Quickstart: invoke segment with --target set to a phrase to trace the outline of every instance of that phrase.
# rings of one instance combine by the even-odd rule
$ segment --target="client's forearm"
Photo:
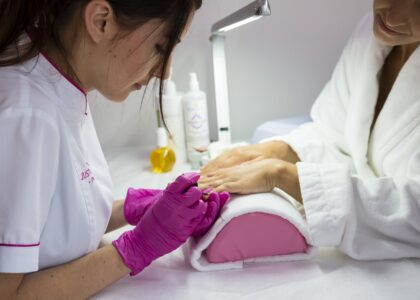
[[[279,160],[277,164],[273,164],[274,171],[270,177],[272,181],[271,186],[273,187],[277,187],[286,192],[296,200],[302,204],[302,195],[301,195],[299,179],[297,168],[295,164]]]
[[[300,159],[296,152],[286,143],[282,141],[270,141],[272,142],[268,142],[260,144],[261,145],[266,149],[267,157],[268,158],[274,158],[283,160],[294,164],[301,160]]]

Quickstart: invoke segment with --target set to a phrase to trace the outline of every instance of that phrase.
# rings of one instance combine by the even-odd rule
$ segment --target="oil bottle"
[[[153,173],[164,173],[169,172],[173,169],[176,159],[175,153],[172,148],[168,147],[168,140],[166,130],[162,127],[158,127],[157,132],[157,148],[151,151],[150,156],[150,161],[152,168]]]

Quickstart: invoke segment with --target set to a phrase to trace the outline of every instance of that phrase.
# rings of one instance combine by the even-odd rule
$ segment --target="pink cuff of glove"
[[[130,237],[131,232],[127,231],[121,235],[118,239],[113,241],[112,244],[114,246],[121,257],[124,263],[131,271],[129,276],[134,276],[141,272],[146,267],[151,264],[152,260],[149,262],[144,261],[144,259],[140,256],[133,257],[133,254],[130,255],[130,249],[129,245],[131,244],[133,239]]]

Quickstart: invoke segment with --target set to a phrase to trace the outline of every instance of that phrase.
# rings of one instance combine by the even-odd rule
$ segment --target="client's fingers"
[[[198,185],[199,188],[202,189],[213,189],[223,184],[223,180],[219,179],[218,180],[214,179],[216,180],[211,180],[203,182],[199,182]]]
[[[233,181],[228,181],[222,182],[213,187],[214,191],[220,193],[224,192],[233,193],[243,194],[245,190],[243,186],[242,186],[240,182],[231,180]]]

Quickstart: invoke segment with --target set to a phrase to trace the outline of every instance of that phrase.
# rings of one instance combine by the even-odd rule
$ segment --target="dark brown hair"
[[[0,0],[0,66],[8,66],[24,62],[34,57],[51,45],[57,48],[65,60],[69,55],[64,47],[59,34],[61,29],[70,22],[76,13],[80,13],[91,0]],[[167,41],[164,47],[158,73],[163,77],[173,50],[180,38],[192,13],[201,7],[202,0],[107,0],[112,7],[118,23],[123,31],[133,30],[153,19],[160,19],[165,21],[167,25]],[[32,43],[22,50],[19,46],[19,38],[25,31],[30,32]],[[11,47],[15,49],[16,56],[1,58],[3,53]],[[162,107],[162,95],[163,85],[161,80],[159,87],[160,100],[158,104]],[[71,66],[67,63],[71,75],[76,77]]]

